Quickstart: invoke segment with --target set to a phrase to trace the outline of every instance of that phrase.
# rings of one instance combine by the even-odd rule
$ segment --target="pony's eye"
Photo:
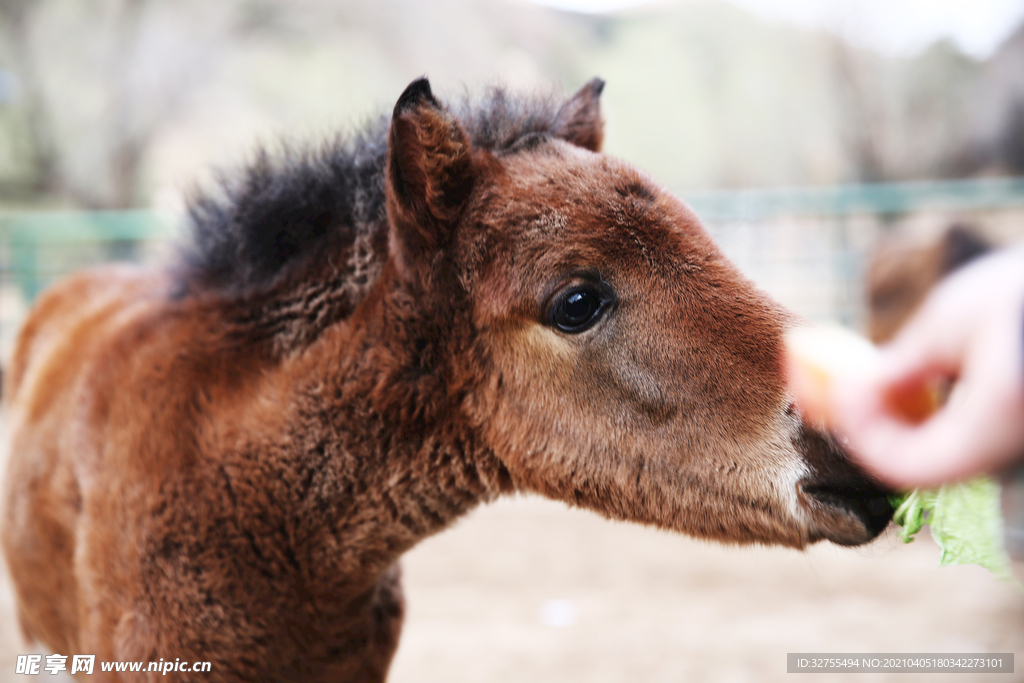
[[[607,298],[593,286],[585,285],[572,288],[558,297],[554,302],[549,313],[550,323],[562,331],[570,333],[578,333],[590,328],[599,318],[606,306]]]

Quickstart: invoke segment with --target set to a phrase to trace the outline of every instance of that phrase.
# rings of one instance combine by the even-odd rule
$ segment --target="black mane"
[[[218,193],[199,196],[189,206],[191,239],[185,250],[182,287],[186,292],[213,291],[233,297],[266,291],[290,274],[333,261],[335,268],[345,268],[343,255],[362,235],[379,246],[386,231],[384,171],[386,159],[389,118],[381,117],[354,135],[342,136],[318,149],[286,150],[276,156],[260,150],[254,162],[236,177],[222,180]],[[474,146],[498,152],[512,149],[522,138],[552,131],[562,98],[513,96],[503,88],[493,88],[481,100],[465,100],[453,110],[466,130]]]

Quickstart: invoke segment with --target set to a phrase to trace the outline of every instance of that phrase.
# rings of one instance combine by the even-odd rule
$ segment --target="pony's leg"
[[[351,683],[383,683],[398,645],[405,613],[405,603],[401,583],[401,565],[396,561],[382,576],[376,585],[374,598],[370,609],[372,634],[363,658],[363,663],[356,675],[351,679]]]

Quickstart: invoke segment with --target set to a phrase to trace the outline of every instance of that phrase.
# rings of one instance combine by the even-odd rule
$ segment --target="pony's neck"
[[[300,509],[322,518],[319,535],[310,536],[310,553],[314,546],[334,548],[331,573],[370,580],[382,574],[402,553],[427,536],[437,532],[481,502],[491,500],[512,487],[502,463],[484,447],[452,398],[442,369],[425,364],[423,353],[431,353],[416,342],[425,333],[419,320],[409,318],[408,301],[395,301],[409,295],[399,288],[383,286],[375,288],[355,315],[333,326],[281,369],[287,375],[279,385],[290,393],[289,441],[294,444],[289,475],[302,483]]]

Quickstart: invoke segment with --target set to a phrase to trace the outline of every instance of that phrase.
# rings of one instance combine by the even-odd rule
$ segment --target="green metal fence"
[[[141,246],[170,240],[177,234],[175,218],[154,211],[134,210],[130,211],[21,211],[0,213],[0,276],[6,282],[14,282],[25,299],[30,302],[47,283],[74,269],[110,260],[138,260],[141,256]]]
[[[864,214],[892,216],[926,210],[985,211],[1014,208],[1024,205],[1024,177],[988,178],[946,181],[929,181],[772,189],[724,190],[684,192],[683,196],[703,219],[710,222],[725,222],[739,220],[763,220],[781,215],[814,216],[835,218],[850,215]]]
[[[875,240],[896,225],[930,215],[936,226],[954,219],[973,221],[1005,241],[1024,238],[1024,177],[827,187],[681,192],[728,254],[745,272],[783,302],[809,318],[837,320],[855,326],[863,318],[860,287],[866,254]],[[148,260],[162,258],[183,230],[181,217],[146,210],[89,212],[71,211],[0,211],[0,353],[8,349],[14,331],[32,300],[51,281],[72,270],[111,260]]]
[[[819,322],[838,322],[855,328],[864,326],[865,316],[864,270],[874,245],[891,233],[936,234],[954,222],[970,224],[998,244],[1024,240],[1024,178],[985,178],[966,180],[851,185],[830,187],[691,192],[682,194],[736,264],[775,297],[806,317]]]

